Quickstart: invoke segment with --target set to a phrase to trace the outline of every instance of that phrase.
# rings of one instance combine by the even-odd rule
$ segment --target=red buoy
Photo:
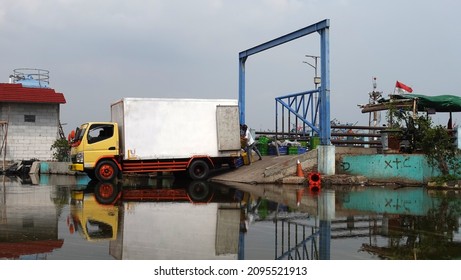
[[[308,178],[309,188],[311,191],[319,191],[321,187],[321,178],[320,173],[316,172],[311,172],[308,174]]]

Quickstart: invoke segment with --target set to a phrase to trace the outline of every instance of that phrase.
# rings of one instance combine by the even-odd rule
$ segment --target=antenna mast
[[[383,92],[375,90],[377,89],[377,78],[373,76],[372,81],[373,87],[373,91],[369,93],[369,104],[377,104],[380,97],[381,98],[382,97],[382,93]],[[369,117],[369,124],[370,128],[371,126],[376,127],[380,122],[380,120],[381,116],[379,111],[373,111],[375,112],[370,112]]]

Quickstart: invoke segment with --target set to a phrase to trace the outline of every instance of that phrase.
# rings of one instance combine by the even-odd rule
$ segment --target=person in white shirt
[[[249,164],[251,164],[251,154],[253,150],[254,150],[259,157],[259,160],[262,160],[262,157],[260,152],[255,145],[256,143],[250,131],[250,130],[246,124],[245,123],[242,127],[245,132],[245,136],[244,136],[247,142],[246,149],[245,149],[247,153]]]

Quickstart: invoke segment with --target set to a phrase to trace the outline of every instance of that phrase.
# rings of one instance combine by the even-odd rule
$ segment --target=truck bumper
[[[70,164],[69,166],[69,170],[72,171],[84,171],[84,166],[83,164],[79,164],[75,163],[77,164]]]

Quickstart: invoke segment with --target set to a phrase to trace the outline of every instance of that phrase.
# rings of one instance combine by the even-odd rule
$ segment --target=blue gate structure
[[[316,125],[318,121],[317,119],[319,106],[319,101],[314,97],[320,91],[317,89],[315,90],[292,94],[275,98],[276,104],[275,103],[276,118],[275,134],[278,136],[280,132],[278,125],[279,125],[279,116],[281,116],[281,125],[282,137],[284,136],[284,132],[287,131],[284,124],[287,123],[288,132],[288,136],[292,134],[305,137],[309,136],[320,135],[320,130]],[[290,126],[293,122],[292,115],[294,115],[294,127],[292,130]],[[297,122],[301,119],[301,125]],[[281,112],[279,112],[279,107],[281,107]],[[306,129],[306,125],[311,128]],[[286,116],[287,120],[284,120]],[[309,113],[309,108],[311,109]]]
[[[321,73],[320,88],[295,95],[303,99],[305,95],[311,96],[318,92],[319,98],[317,104],[312,106],[313,103],[305,102],[298,102],[294,108],[292,104],[283,101],[284,97],[276,100],[295,115],[303,124],[308,126],[320,136],[320,145],[330,145],[331,136],[330,113],[330,84],[329,61],[329,20],[326,19],[322,21],[282,36],[239,53],[239,100],[240,122],[245,124],[245,64],[248,57],[255,54],[294,40],[316,32],[320,33],[320,61]],[[317,110],[318,108],[319,122],[318,128],[316,125],[316,120],[307,120],[309,107],[315,112],[311,112],[311,116],[317,116]],[[292,100],[298,100],[297,98]]]

